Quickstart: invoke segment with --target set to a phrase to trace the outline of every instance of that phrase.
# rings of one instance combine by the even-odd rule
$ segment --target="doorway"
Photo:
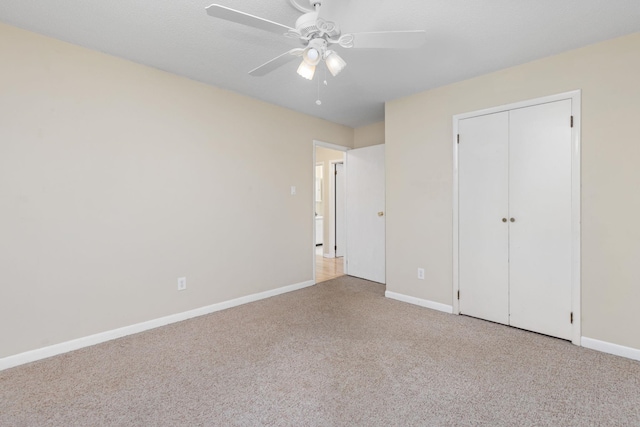
[[[385,180],[384,167],[385,149],[384,144],[353,149],[319,141],[313,141],[313,165],[315,189],[313,201],[314,217],[316,224],[313,228],[313,278],[316,283],[346,274],[385,284]],[[316,234],[322,231],[322,245],[316,245],[317,239]],[[320,165],[323,179],[316,179],[320,177]]]
[[[344,238],[345,232],[344,228],[345,200],[346,196],[344,191],[345,153],[347,148],[317,141],[314,141],[314,233],[314,278],[316,283],[327,281],[345,274],[345,256],[346,251]]]

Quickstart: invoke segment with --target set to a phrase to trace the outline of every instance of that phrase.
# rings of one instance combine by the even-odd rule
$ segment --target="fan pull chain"
[[[318,80],[317,91],[317,96],[316,105],[320,106],[322,103],[322,102],[320,98],[320,80],[318,77],[317,82]]]
[[[320,98],[320,80],[318,77],[318,94],[316,102],[316,105],[320,106],[322,103],[322,102]],[[328,86],[327,79],[326,81],[327,75],[327,71],[325,67],[324,72],[324,77],[323,84],[326,86]]]

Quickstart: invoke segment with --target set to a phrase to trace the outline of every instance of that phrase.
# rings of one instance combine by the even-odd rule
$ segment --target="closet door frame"
[[[581,346],[581,186],[581,91],[577,90],[495,107],[461,114],[453,116],[453,258],[453,287],[452,291],[453,309],[453,314],[460,314],[459,299],[459,188],[458,142],[459,121],[464,119],[564,100],[571,100],[573,123],[571,135],[571,199],[571,245],[572,249],[571,264],[571,286],[573,319],[572,330],[572,343]]]

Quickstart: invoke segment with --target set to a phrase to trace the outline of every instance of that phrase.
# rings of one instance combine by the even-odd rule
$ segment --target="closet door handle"
[[[507,218],[502,218],[502,222],[505,223],[507,222]]]
[[[510,222],[513,222],[511,223],[515,222],[515,218],[510,218]]]

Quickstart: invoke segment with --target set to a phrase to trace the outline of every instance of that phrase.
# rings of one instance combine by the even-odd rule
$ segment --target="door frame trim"
[[[315,187],[315,176],[316,154],[316,148],[320,147],[343,152],[343,161],[345,172],[347,167],[347,159],[346,152],[352,149],[352,148],[331,143],[319,140],[312,140],[312,157],[313,163],[312,172],[313,170],[312,179],[313,184]],[[315,219],[315,210],[316,206],[315,197],[315,191],[312,191],[311,203],[311,212],[314,213],[313,217],[312,236],[312,242],[315,242],[312,246],[312,273],[313,283],[317,284],[316,275],[316,249],[315,244],[316,238]],[[344,270],[346,274],[347,256],[346,247],[343,261],[344,263]],[[345,237],[349,230],[345,229]],[[346,212],[346,205],[345,210]]]
[[[337,225],[336,209],[337,207],[337,189],[335,175],[333,172],[330,178],[330,208],[333,212],[333,220],[330,225],[330,234],[331,238],[330,241],[332,245],[330,253],[332,258],[337,258],[337,253],[335,249],[337,245],[336,235]],[[346,179],[346,174],[344,173],[346,157],[346,153],[342,160],[330,160],[330,170],[335,172],[336,166],[338,164],[343,164],[343,180]],[[344,208],[346,213],[346,200],[343,200]],[[346,199],[346,190],[345,190],[344,198]],[[345,253],[346,255],[346,242],[345,244]],[[345,220],[345,229],[346,227],[346,218]],[[346,229],[342,231],[346,233]]]
[[[453,314],[460,314],[459,302],[457,297],[459,289],[459,217],[458,142],[459,122],[464,119],[564,100],[571,99],[573,122],[571,138],[572,152],[571,164],[572,168],[571,179],[572,215],[572,263],[571,267],[572,273],[571,285],[573,318],[572,335],[572,344],[581,345],[581,222],[581,89],[567,92],[460,114],[453,116],[453,136],[452,140],[453,152],[453,284],[452,288]]]

